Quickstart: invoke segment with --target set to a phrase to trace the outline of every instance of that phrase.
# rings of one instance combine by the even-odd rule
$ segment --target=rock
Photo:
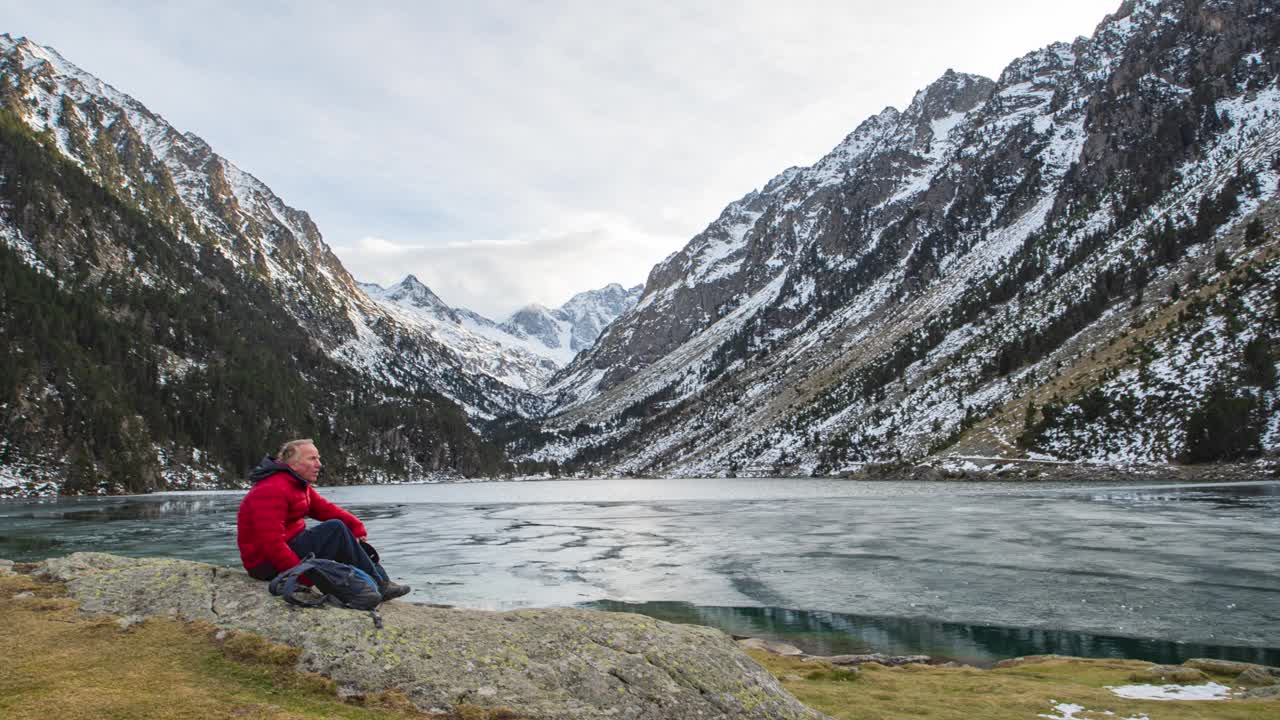
[[[736,641],[738,646],[744,649],[757,649],[784,656],[797,656],[806,655],[803,651],[796,647],[782,642],[758,638],[744,638]]]
[[[496,612],[437,608],[390,602],[378,609],[384,627],[376,628],[369,613],[337,608],[304,609],[287,605],[241,571],[174,559],[133,559],[98,553],[78,553],[42,562],[37,573],[63,582],[84,612],[200,620],[225,629],[245,631],[300,648],[298,670],[321,673],[352,694],[370,694],[395,688],[423,711],[465,705],[514,708],[522,717],[639,720],[698,718],[818,719],[825,717],[798,702],[723,633],[706,627],[670,624],[639,615],[563,608]]]
[[[1060,655],[1056,654],[1025,656],[1005,659],[997,662],[993,665],[993,669],[1000,669],[1044,662],[1052,660],[1067,659],[1071,659],[1071,656]]]
[[[929,656],[925,655],[893,656],[876,653],[874,654],[851,654],[831,656],[812,656],[806,660],[825,662],[839,666],[855,666],[870,663],[876,663],[888,667],[901,666],[911,664],[927,664],[933,659]]]
[[[1265,686],[1274,685],[1280,682],[1280,678],[1265,669],[1261,667],[1251,667],[1242,672],[1236,679],[1236,683],[1240,685],[1255,686]]]
[[[34,598],[35,594],[30,591],[23,591],[17,593],[13,595],[13,599],[19,599]]]
[[[144,618],[138,615],[129,615],[119,618],[116,622],[117,626],[123,631],[127,631],[135,625],[144,622]]]
[[[0,559],[0,576],[10,576],[16,574],[14,570],[14,562],[10,560]]]
[[[1252,663],[1206,658],[1194,658],[1183,663],[1184,666],[1200,669],[1206,672],[1221,675],[1237,675],[1251,669],[1259,669],[1276,677],[1280,678],[1280,668],[1271,667]]]
[[[1197,683],[1209,680],[1207,675],[1199,669],[1180,665],[1152,665],[1146,669],[1132,673],[1129,678],[1134,682],[1145,683]]]
[[[1255,688],[1236,695],[1237,698],[1255,699],[1280,698],[1280,685],[1271,685],[1269,686]]]

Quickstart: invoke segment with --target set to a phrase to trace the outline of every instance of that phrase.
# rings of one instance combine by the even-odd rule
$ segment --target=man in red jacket
[[[385,600],[408,594],[410,587],[392,582],[369,552],[373,549],[365,543],[367,533],[362,522],[349,512],[319,495],[312,486],[322,468],[318,450],[311,439],[287,441],[282,447],[277,458],[266,456],[249,475],[254,485],[242,500],[237,517],[237,540],[244,567],[252,577],[265,581],[293,567],[309,554],[358,567],[379,582],[379,590]],[[306,516],[322,521],[308,529],[305,522]]]

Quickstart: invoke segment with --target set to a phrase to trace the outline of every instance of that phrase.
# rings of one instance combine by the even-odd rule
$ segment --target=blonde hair
[[[296,439],[288,441],[282,445],[278,453],[277,461],[283,463],[287,463],[297,455],[301,446],[308,445],[314,445],[313,439],[304,438],[302,439]]]

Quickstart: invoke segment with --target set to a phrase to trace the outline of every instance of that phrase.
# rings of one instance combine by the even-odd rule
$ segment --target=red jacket
[[[237,518],[237,540],[243,565],[250,574],[261,579],[288,570],[301,560],[286,543],[305,530],[305,516],[322,521],[333,519],[341,520],[357,539],[367,535],[363,523],[349,512],[319,495],[306,481],[296,475],[285,466],[268,457],[251,474],[250,478],[258,481],[242,499]]]

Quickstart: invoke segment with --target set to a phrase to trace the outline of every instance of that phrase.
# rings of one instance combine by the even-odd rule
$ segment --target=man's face
[[[298,452],[288,463],[289,467],[300,477],[310,483],[315,483],[322,467],[318,450],[313,444],[299,446]]]

